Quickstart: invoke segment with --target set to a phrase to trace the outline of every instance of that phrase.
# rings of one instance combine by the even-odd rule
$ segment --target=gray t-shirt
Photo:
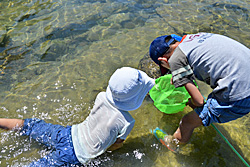
[[[94,106],[89,115],[82,123],[72,126],[72,138],[73,144],[77,158],[82,164],[86,163],[89,159],[94,158],[100,155],[106,151],[112,144],[114,144],[117,138],[120,138],[125,140],[128,135],[132,129],[135,122],[134,118],[130,115],[128,111],[122,111],[117,109],[109,103],[106,97],[106,92],[102,92],[97,95]]]
[[[205,82],[210,85],[213,90],[213,94],[216,99],[224,102],[237,101],[250,96],[250,50],[245,46],[234,40],[229,38],[222,35],[207,33],[200,33],[196,34],[187,35],[182,41],[177,48],[169,60],[170,67],[172,72],[174,85],[177,87],[182,86],[189,82],[192,82],[193,74],[198,79]]]

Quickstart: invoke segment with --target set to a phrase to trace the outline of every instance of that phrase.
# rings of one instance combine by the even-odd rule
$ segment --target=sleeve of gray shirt
[[[177,47],[174,52],[172,56],[170,57],[169,62],[170,67],[173,79],[174,86],[177,88],[183,86],[188,83],[193,83],[193,81],[195,78],[192,70],[190,65],[189,64],[186,56],[181,50],[179,47]]]

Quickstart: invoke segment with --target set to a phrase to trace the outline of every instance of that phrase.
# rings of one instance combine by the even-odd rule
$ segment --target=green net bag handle
[[[150,96],[154,102],[154,104],[160,111],[165,113],[168,114],[172,114],[177,113],[184,110],[184,106],[185,107],[188,100],[191,97],[185,88],[186,87],[180,87],[176,88],[170,83],[172,76],[173,75],[170,74],[162,76],[155,80],[155,84],[153,88],[149,91]]]

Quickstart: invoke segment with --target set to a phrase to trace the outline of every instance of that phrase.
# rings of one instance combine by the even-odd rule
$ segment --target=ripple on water
[[[249,14],[249,2],[245,0],[241,1],[236,0],[223,2],[211,1],[175,1],[169,0],[149,1],[116,1],[112,0],[106,1],[87,0],[83,1],[51,0],[40,1],[36,0],[27,2],[22,1],[1,1],[0,6],[0,82],[1,86],[0,93],[0,117],[18,118],[39,117],[49,122],[64,125],[79,123],[85,119],[93,105],[94,99],[98,92],[106,90],[108,79],[117,68],[124,66],[138,67],[139,61],[147,54],[150,42],[157,36],[173,33],[181,35],[203,31],[223,34],[235,39],[249,47],[250,43]],[[149,131],[157,126],[172,134],[178,126],[180,120],[185,113],[189,112],[191,108],[186,108],[183,112],[173,115],[167,115],[160,112],[154,107],[152,101],[146,98],[141,108],[131,112],[136,121],[135,126],[125,143],[123,148],[114,152],[108,152],[90,162],[87,166],[236,166],[243,166],[240,161],[215,131],[210,127],[202,127],[195,130],[189,145],[185,148],[188,153],[180,156],[172,153],[159,143]],[[25,137],[21,137],[12,132],[1,131],[0,138],[0,166],[16,166],[29,163],[45,155],[51,150]],[[250,161],[249,115],[219,127],[222,132],[246,160]],[[144,59],[139,66],[151,76],[159,75],[158,67],[152,64],[148,59]],[[208,87],[201,84],[202,93],[207,95],[211,91]]]

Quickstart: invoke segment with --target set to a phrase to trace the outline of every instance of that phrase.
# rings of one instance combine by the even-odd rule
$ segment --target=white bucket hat
[[[109,84],[106,91],[106,96],[108,100],[112,105],[121,110],[128,111],[134,110],[140,107],[144,99],[144,98],[149,91],[154,85],[155,84],[155,80],[149,77],[145,72],[129,67],[123,67],[121,68],[116,70],[112,76],[110,77]]]

